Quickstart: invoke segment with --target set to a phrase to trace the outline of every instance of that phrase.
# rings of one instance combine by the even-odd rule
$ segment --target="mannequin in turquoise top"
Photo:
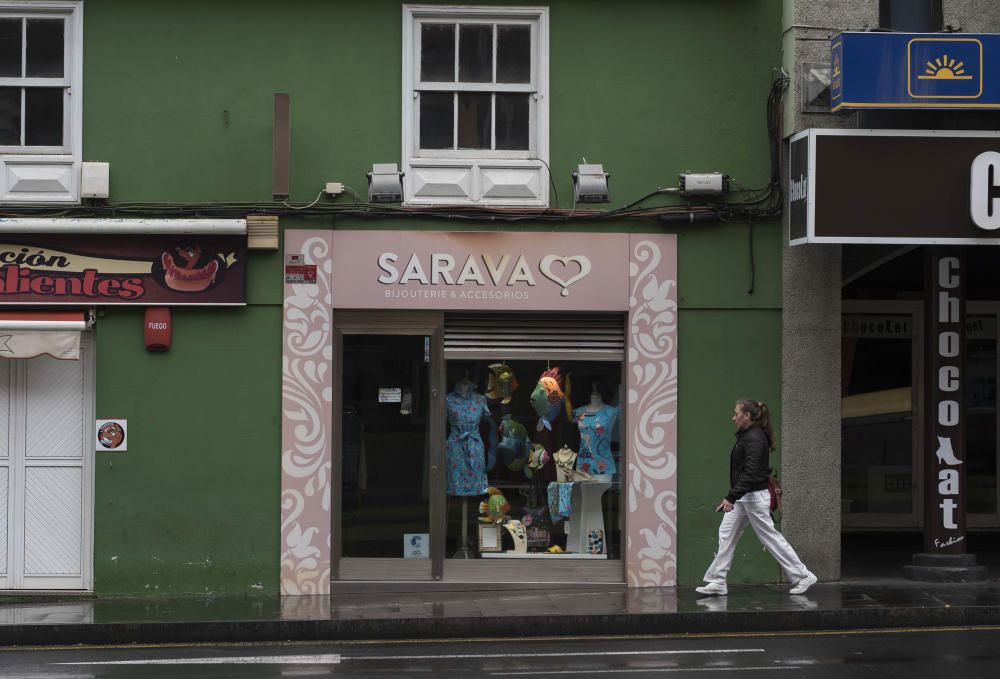
[[[576,469],[595,475],[614,475],[617,471],[611,448],[611,438],[619,413],[619,408],[604,403],[598,384],[594,383],[590,403],[574,410],[574,419],[580,431],[580,445],[576,462]]]

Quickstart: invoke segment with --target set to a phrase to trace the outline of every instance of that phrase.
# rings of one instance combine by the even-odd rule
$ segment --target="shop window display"
[[[620,363],[595,361],[484,360],[478,361],[448,361],[448,381],[446,451],[448,514],[446,556],[457,558],[620,558],[620,475],[622,462],[619,428]]]

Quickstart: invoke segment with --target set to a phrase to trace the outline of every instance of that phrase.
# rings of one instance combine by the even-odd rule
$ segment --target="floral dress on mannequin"
[[[455,389],[447,395],[446,403],[449,431],[446,443],[446,457],[447,477],[446,494],[450,496],[481,496],[488,486],[483,442],[479,430],[479,422],[490,417],[486,397],[476,391],[475,385],[468,381],[463,390],[463,383],[456,384]]]
[[[595,475],[613,475],[617,471],[611,449],[611,437],[619,412],[619,408],[605,404],[595,411],[588,406],[577,408],[574,412],[574,419],[580,431],[580,444],[576,462],[576,469]]]

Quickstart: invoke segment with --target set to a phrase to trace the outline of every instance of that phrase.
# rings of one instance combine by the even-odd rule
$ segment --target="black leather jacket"
[[[769,470],[768,462],[770,449],[766,433],[756,423],[747,428],[736,432],[736,442],[731,452],[730,469],[730,479],[731,487],[725,498],[731,502],[734,502],[749,492],[767,489]]]

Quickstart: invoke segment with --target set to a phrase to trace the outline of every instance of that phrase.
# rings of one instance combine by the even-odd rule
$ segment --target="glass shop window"
[[[616,361],[496,360],[449,360],[447,367],[446,492],[448,496],[446,558],[529,558],[620,559],[621,524],[620,487],[622,452],[620,429],[621,365]]]

